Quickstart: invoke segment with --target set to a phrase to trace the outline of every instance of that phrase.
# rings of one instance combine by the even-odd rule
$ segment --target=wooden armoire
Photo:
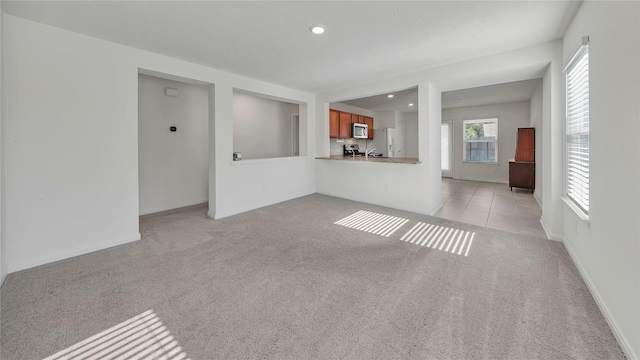
[[[513,191],[513,187],[531,189],[532,193],[535,189],[535,128],[518,128],[517,133],[515,159],[509,161],[509,186]]]

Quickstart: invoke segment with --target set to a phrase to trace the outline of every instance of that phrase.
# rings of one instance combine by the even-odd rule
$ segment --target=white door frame
[[[449,137],[448,138],[448,151],[449,159],[448,157],[449,162],[448,171],[442,170],[442,177],[453,177],[454,172],[453,165],[453,140],[454,142],[453,119],[442,120],[442,125],[447,125]],[[442,127],[441,130],[442,132]]]
[[[291,143],[292,147],[291,152],[292,156],[299,156],[300,151],[299,140],[300,136],[299,131],[299,114],[293,114],[292,116],[291,133]]]

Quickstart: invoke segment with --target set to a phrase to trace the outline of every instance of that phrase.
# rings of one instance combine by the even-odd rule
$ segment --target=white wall
[[[419,153],[418,144],[418,112],[403,113],[405,125],[405,156],[411,158],[417,158]]]
[[[347,99],[360,98],[417,86],[419,91],[418,108],[418,155],[422,165],[406,165],[371,163],[353,164],[327,160],[317,160],[317,192],[428,214],[434,213],[441,205],[441,161],[440,156],[441,92],[528,79],[541,78],[551,62],[558,62],[559,40],[549,43],[466,61],[406,75],[319,94],[316,99],[317,104],[316,117],[323,120],[316,123],[317,156],[327,156],[330,152],[329,129],[329,104]],[[364,186],[346,185],[342,178],[370,178]],[[557,121],[557,113],[547,112],[543,121]],[[390,125],[377,116],[376,127]],[[548,98],[549,106],[554,105]]]
[[[542,141],[543,146],[542,152],[536,152],[536,158],[542,158],[541,164],[536,163],[536,174],[541,176],[542,187],[534,193],[539,197],[542,210],[541,223],[548,237],[555,240],[561,240],[564,232],[563,219],[563,204],[561,198],[564,191],[563,175],[564,171],[564,96],[565,83],[562,73],[562,41],[556,41],[554,45],[553,59],[546,69],[543,76],[542,105],[542,131],[536,131],[536,137]]]
[[[272,158],[293,156],[292,146],[293,142],[292,135],[292,116],[299,113],[299,105],[265,98],[239,92],[234,92],[233,97],[234,130],[233,143],[234,152],[241,152],[244,159],[255,159]]]
[[[138,106],[139,122],[138,128],[139,198],[140,215],[207,202],[209,173],[208,161],[209,155],[209,95],[207,86],[190,84],[139,74]],[[177,97],[165,95],[165,88],[177,89],[179,93]],[[170,132],[170,126],[176,126],[177,131]]]
[[[395,130],[396,128],[396,133],[394,141],[394,157],[406,157],[405,144],[405,122],[403,114],[404,113],[396,112],[396,123]]]
[[[564,243],[582,274],[629,359],[640,359],[640,186],[640,146],[637,138],[640,133],[640,35],[640,2],[597,2],[585,1],[564,36],[563,55],[566,59],[583,36],[589,36],[590,114],[590,190],[589,223],[580,220],[568,206],[564,206]]]
[[[215,85],[209,120],[210,155],[209,180],[209,215],[217,218],[275,203],[315,192],[315,166],[308,150],[315,148],[315,118],[308,108],[315,109],[315,98],[312,94],[247,78],[191,63],[59,29],[5,14],[3,20],[3,130],[5,187],[5,225],[7,266],[11,272],[134,240],[140,237],[138,227],[138,73],[165,74]],[[233,140],[232,94],[234,88],[265,94],[303,104],[300,108],[301,133],[306,135],[300,139],[301,155],[294,160],[256,161],[238,165],[232,164]]]
[[[529,126],[536,128],[535,146],[536,150],[535,154],[536,168],[536,178],[535,182],[536,190],[533,195],[542,207],[542,198],[540,194],[543,193],[542,182],[542,172],[543,166],[542,162],[544,149],[543,142],[543,130],[542,126],[543,118],[542,110],[543,106],[542,101],[543,91],[543,85],[541,80],[533,94],[530,100],[530,122]]]
[[[530,126],[529,118],[530,114],[528,101],[521,102],[454,108],[443,110],[442,119],[453,119],[453,177],[457,179],[508,183],[508,161],[514,158],[515,154],[517,128]],[[463,120],[478,119],[484,118],[498,118],[498,142],[497,146],[498,156],[498,165],[469,163],[463,161]]]
[[[8,272],[6,260],[5,239],[5,202],[4,179],[4,146],[3,135],[4,131],[3,110],[4,112],[2,92],[3,87],[2,76],[3,69],[2,54],[2,23],[4,15],[0,9],[0,164],[2,164],[0,167],[0,287],[1,287]]]
[[[397,115],[397,111],[377,111],[376,114],[376,120],[374,124],[374,129],[391,128],[396,128]]]

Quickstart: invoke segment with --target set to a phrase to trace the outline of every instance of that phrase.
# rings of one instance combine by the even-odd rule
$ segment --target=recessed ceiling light
[[[325,32],[325,28],[321,26],[317,25],[313,25],[310,27],[310,31],[315,34],[317,35],[322,34]]]
[[[415,105],[413,103],[409,103],[409,104],[407,105],[411,107]]]
[[[386,96],[389,98],[393,98],[394,96],[394,94],[390,94]]]

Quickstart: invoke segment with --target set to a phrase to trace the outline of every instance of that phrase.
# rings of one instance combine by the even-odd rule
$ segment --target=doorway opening
[[[453,152],[453,120],[443,120],[441,126],[441,168],[443,177],[453,177],[453,168],[452,164]]]
[[[212,85],[193,80],[178,78],[168,75],[139,72],[138,77],[138,173],[139,195],[139,216],[209,202],[210,144],[210,104]]]
[[[292,115],[291,136],[292,152],[293,156],[299,156],[299,137],[300,125],[299,118],[300,118],[299,114]]]

